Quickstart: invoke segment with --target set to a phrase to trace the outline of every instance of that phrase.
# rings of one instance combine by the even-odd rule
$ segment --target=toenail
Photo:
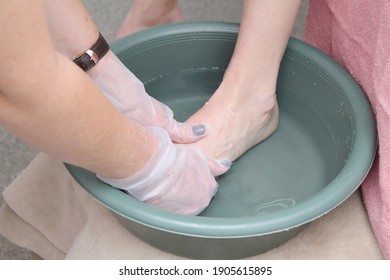
[[[206,126],[204,124],[200,124],[198,125],[194,125],[192,129],[193,133],[193,135],[198,136],[204,135],[206,132]]]

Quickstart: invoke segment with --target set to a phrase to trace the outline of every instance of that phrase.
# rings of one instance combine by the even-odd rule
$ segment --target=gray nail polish
[[[218,161],[223,165],[228,168],[230,168],[232,164],[232,161],[225,159]]]
[[[194,135],[197,136],[201,136],[205,134],[206,132],[206,126],[204,124],[200,124],[198,125],[194,125],[192,129]]]

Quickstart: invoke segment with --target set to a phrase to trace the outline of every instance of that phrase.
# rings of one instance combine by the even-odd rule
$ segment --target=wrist
[[[101,59],[109,52],[110,48],[109,44],[107,42],[104,38],[100,32],[98,38],[95,43],[86,50],[85,50],[81,53],[73,60],[80,68],[86,72],[94,68],[98,65]]]
[[[165,130],[158,128],[151,128],[147,130],[153,137],[157,144],[152,154],[148,160],[138,171],[131,175],[122,179],[109,178],[98,175],[96,176],[104,182],[112,186],[123,190],[131,194],[141,201],[149,200],[154,194],[152,190],[155,186],[159,184],[162,179],[168,173],[168,169],[173,165],[176,159],[176,149]]]
[[[98,79],[97,78],[106,68],[107,63],[112,57],[114,55],[110,49],[99,61],[95,66],[86,71],[87,75],[91,77],[94,80]]]

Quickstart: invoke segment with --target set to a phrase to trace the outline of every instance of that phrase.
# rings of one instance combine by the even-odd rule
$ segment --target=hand
[[[159,142],[159,146],[151,159],[142,170],[130,177],[125,179],[110,179],[97,175],[99,179],[114,187],[124,190],[129,194],[136,198],[160,209],[176,213],[190,215],[197,215],[207,207],[217,190],[217,183],[215,177],[227,172],[231,165],[230,160],[224,160],[218,161],[205,156],[200,150],[181,144],[173,144],[166,130],[156,127],[148,127],[154,136],[158,138]]]
[[[115,107],[129,118],[144,126],[155,126],[163,128],[167,130],[172,140],[177,143],[191,143],[201,138],[206,135],[206,126],[203,124],[178,123],[173,117],[173,112],[169,107],[150,96],[146,92],[143,84],[130,70],[125,67],[121,61],[117,58],[115,54],[110,51],[105,55],[109,56],[102,71],[95,80],[96,83]]]

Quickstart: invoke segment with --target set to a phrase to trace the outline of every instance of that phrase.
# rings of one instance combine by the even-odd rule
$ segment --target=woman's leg
[[[158,25],[178,22],[182,22],[184,19],[184,17],[177,0],[134,0],[133,4],[117,34],[117,39],[138,31]]]
[[[187,121],[208,123],[210,134],[193,145],[201,149],[207,154],[215,158],[227,158],[233,161],[250,148],[268,137],[276,130],[278,123],[278,109],[275,91],[277,77],[281,60],[300,5],[301,0],[294,0],[290,1],[278,0],[261,1],[257,0],[245,0],[244,3],[242,20],[237,43],[234,53],[224,77],[223,81],[217,90],[206,104]]]

